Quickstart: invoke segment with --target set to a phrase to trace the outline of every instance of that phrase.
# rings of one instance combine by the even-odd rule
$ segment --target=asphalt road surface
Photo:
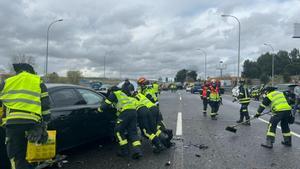
[[[68,162],[63,165],[61,169],[162,169],[166,168],[175,169],[267,169],[299,169],[300,167],[300,125],[291,125],[293,133],[293,148],[288,148],[281,145],[282,136],[280,128],[277,131],[276,141],[272,150],[261,147],[260,144],[265,141],[266,128],[269,117],[268,115],[252,121],[251,126],[239,126],[236,134],[224,130],[226,126],[234,124],[239,116],[239,103],[232,103],[232,97],[223,95],[223,104],[220,108],[218,120],[214,121],[202,114],[202,103],[198,94],[191,94],[184,91],[177,91],[176,93],[162,92],[160,99],[160,105],[166,123],[168,127],[173,129],[176,135],[173,141],[176,145],[160,154],[153,154],[150,145],[147,140],[143,140],[143,145],[144,157],[138,161],[127,158],[120,158],[115,155],[117,149],[117,145],[113,143],[102,143],[98,142],[87,145],[66,152]],[[252,102],[249,107],[251,115],[254,115],[260,102]]]

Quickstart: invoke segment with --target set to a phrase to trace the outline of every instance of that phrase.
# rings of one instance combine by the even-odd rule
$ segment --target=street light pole
[[[205,58],[205,80],[207,80],[207,54],[204,50],[200,49],[196,49],[202,52],[204,54]]]
[[[271,81],[273,87],[274,85],[274,65],[275,57],[274,59],[275,52],[274,54],[274,49],[271,44],[265,43],[264,44],[265,46],[269,46],[272,50],[273,51],[272,58],[272,74],[271,72],[272,76]]]
[[[237,77],[237,81],[239,80],[240,72],[239,68],[240,70],[240,38],[241,26],[240,22],[238,18],[232,15],[228,15],[224,14],[220,16],[225,17],[231,17],[235,19],[238,23],[239,32],[238,30],[239,34],[238,32],[238,70]]]
[[[58,19],[60,20],[56,20],[50,23],[47,30],[47,43],[46,52],[46,56],[45,71],[45,77],[47,77],[48,71],[48,53],[49,39],[49,34],[51,26],[56,23],[59,22],[63,21],[63,19]]]

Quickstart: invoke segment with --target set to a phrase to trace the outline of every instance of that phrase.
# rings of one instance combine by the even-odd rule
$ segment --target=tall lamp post
[[[271,44],[265,43],[264,44],[265,46],[269,46],[272,50],[273,51],[272,58],[272,72],[271,75],[272,73],[271,81],[273,87],[274,85],[274,64],[275,58],[274,57],[275,53],[274,55],[274,49]]]
[[[58,19],[60,20],[56,20],[50,23],[47,30],[47,43],[46,52],[46,56],[45,71],[45,75],[47,78],[48,70],[48,53],[49,39],[49,34],[51,26],[56,23],[59,22],[63,21],[63,19]]]
[[[205,75],[205,80],[207,80],[207,54],[204,50],[200,49],[196,49],[202,52],[204,54],[205,58],[205,73],[204,71]]]
[[[235,19],[238,23],[238,29],[239,27],[238,36],[238,69],[237,78],[237,82],[238,82],[240,74],[240,69],[239,71],[240,67],[240,38],[241,26],[240,22],[238,18],[232,15],[230,15],[224,14],[220,16],[225,17],[231,17]]]

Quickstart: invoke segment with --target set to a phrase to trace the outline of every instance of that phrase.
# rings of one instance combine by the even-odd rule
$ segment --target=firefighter
[[[164,150],[165,148],[162,144],[160,140],[161,130],[157,129],[156,124],[156,120],[154,114],[148,109],[150,108],[154,106],[155,106],[151,101],[142,94],[137,92],[135,92],[134,97],[137,101],[136,100],[137,106],[137,114],[139,126],[144,136],[148,138],[152,143],[154,147],[153,151],[154,153],[158,153]],[[129,88],[129,90],[134,91],[134,87],[133,86]]]
[[[212,120],[217,120],[216,116],[218,115],[219,106],[220,106],[222,99],[219,92],[219,87],[218,87],[215,79],[214,78],[211,82],[211,84],[209,88],[209,90],[207,94],[208,100],[209,100],[209,104],[211,108],[211,112],[210,115]]]
[[[7,152],[13,169],[29,169],[33,168],[26,160],[27,141],[43,144],[48,141],[47,126],[47,122],[50,118],[49,105],[49,99],[47,89],[41,78],[37,75],[31,65],[24,63],[13,64],[16,75],[7,79],[0,87],[0,104],[3,108],[3,114],[1,118],[6,131]]]
[[[129,97],[124,93],[128,93],[128,91],[123,91],[119,88],[115,86],[111,88],[111,92],[107,98],[98,109],[99,113],[106,109],[110,107],[115,107],[117,110],[117,119],[115,129],[116,138],[117,138],[120,148],[119,152],[116,154],[122,157],[125,157],[129,155],[129,149],[128,140],[130,140],[132,145],[132,158],[134,159],[138,159],[142,157],[141,144],[137,132],[137,119],[136,104],[133,98]],[[128,138],[127,140],[126,134],[127,132]],[[131,96],[134,93],[130,93]]]
[[[163,118],[162,114],[159,109],[159,103],[156,96],[155,95],[151,89],[152,88],[147,87],[148,81],[146,78],[142,77],[141,77],[137,80],[139,87],[140,85],[140,93],[141,93],[147,97],[153,104],[154,102],[154,106],[150,107],[149,109],[153,114],[155,116],[157,129],[162,131],[164,133],[167,134],[168,138],[166,142],[164,144],[167,148],[170,147],[170,140],[172,139],[173,135],[173,134],[171,129],[167,129],[165,123],[163,122]],[[164,137],[164,134],[163,133],[162,136],[160,137]],[[164,140],[164,138],[161,139]]]
[[[237,98],[238,99],[240,104],[241,104],[240,113],[240,119],[235,122],[240,123],[242,123],[244,121],[244,117],[247,122],[244,124],[249,125],[250,125],[250,121],[249,120],[250,118],[248,110],[248,106],[250,102],[250,97],[248,89],[246,85],[245,86],[245,81],[246,80],[242,79],[238,82],[240,83],[239,90],[239,94]]]
[[[276,91],[276,87],[267,87],[264,89],[266,96],[263,100],[259,107],[255,116],[254,117],[258,118],[263,111],[267,106],[270,106],[271,108],[272,113],[272,117],[270,118],[266,136],[266,142],[260,145],[263,147],[268,148],[272,148],[275,141],[276,128],[278,123],[281,122],[281,128],[283,136],[283,140],[281,143],[284,145],[289,147],[292,146],[292,137],[289,126],[289,122],[291,119],[291,107],[288,103],[287,100],[282,92]]]
[[[205,117],[207,113],[207,109],[208,101],[207,94],[209,91],[209,84],[208,82],[204,82],[204,86],[203,84],[201,91],[200,92],[200,96],[203,102],[203,114]]]

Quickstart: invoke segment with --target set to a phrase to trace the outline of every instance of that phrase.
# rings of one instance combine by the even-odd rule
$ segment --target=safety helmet
[[[146,80],[147,81],[145,77],[140,77],[140,79],[139,77],[137,81],[138,85],[145,85]]]
[[[36,74],[36,71],[35,73],[34,69],[30,64],[26,63],[14,63],[13,66],[14,69],[17,74],[22,72],[25,71],[32,74]]]
[[[216,83],[216,79],[212,79],[211,82],[212,83]]]

